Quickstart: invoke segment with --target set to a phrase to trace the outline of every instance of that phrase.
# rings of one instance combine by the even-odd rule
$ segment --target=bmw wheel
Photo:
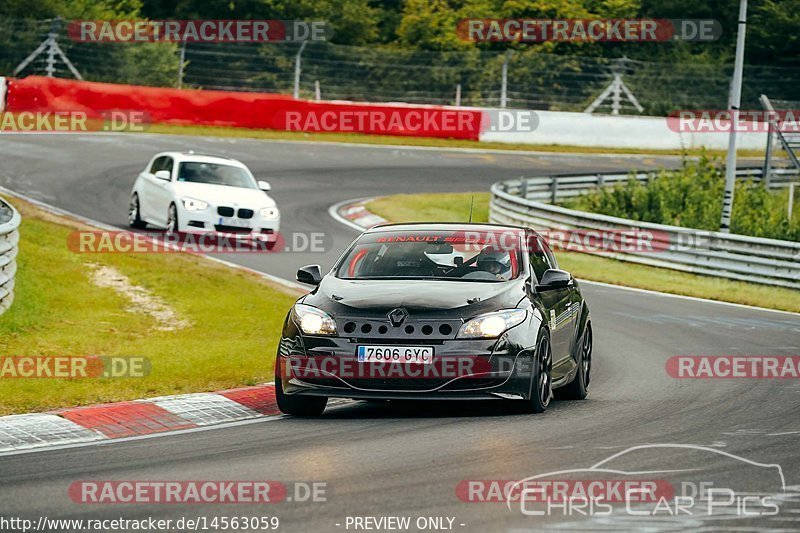
[[[134,193],[131,198],[129,206],[129,211],[128,222],[130,227],[137,228],[144,228],[147,224],[140,218],[140,208],[138,194]]]
[[[179,226],[177,210],[176,206],[172,203],[169,208],[168,213],[166,231],[167,234],[177,234],[179,230]]]

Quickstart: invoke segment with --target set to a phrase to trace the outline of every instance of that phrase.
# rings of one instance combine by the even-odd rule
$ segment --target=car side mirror
[[[542,292],[550,290],[565,288],[573,285],[573,277],[569,272],[557,269],[549,269],[545,271],[536,287],[537,292]]]
[[[258,180],[257,184],[258,184],[259,189],[266,192],[271,190],[271,186],[269,182],[262,180]]]
[[[170,181],[171,179],[171,175],[170,171],[166,170],[159,170],[153,175],[158,179],[166,181]]]
[[[302,267],[297,271],[296,278],[298,282],[314,285],[319,285],[322,279],[320,268],[320,266],[315,264],[316,265],[309,265]]]

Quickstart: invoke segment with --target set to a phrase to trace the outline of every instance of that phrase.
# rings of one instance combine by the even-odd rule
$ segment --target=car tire
[[[533,369],[530,387],[530,396],[524,405],[526,412],[535,413],[543,413],[547,408],[552,398],[552,353],[549,332],[545,329],[541,329],[539,334],[534,358],[533,359]]]
[[[279,409],[282,413],[295,416],[320,416],[326,408],[328,397],[311,396],[289,395],[284,394],[281,381],[280,376],[276,375],[275,386],[276,401]]]
[[[129,211],[128,222],[130,227],[140,229],[146,227],[146,223],[141,219],[140,212],[140,205],[139,201],[138,194],[134,193],[131,198],[129,205]]]
[[[555,394],[558,399],[569,400],[582,400],[586,398],[588,393],[588,387],[590,380],[592,348],[593,341],[591,324],[587,323],[578,349],[578,353],[576,358],[577,368],[576,374],[572,381],[567,385],[556,390]]]
[[[177,209],[175,204],[170,204],[168,211],[166,233],[170,235],[179,233],[179,223]]]

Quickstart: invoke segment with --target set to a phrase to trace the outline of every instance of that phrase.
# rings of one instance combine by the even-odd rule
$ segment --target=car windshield
[[[190,182],[211,184],[252,189],[258,189],[257,185],[255,181],[245,169],[236,166],[212,163],[198,162],[184,162],[180,164],[177,181],[182,182]]]
[[[428,279],[485,282],[502,282],[517,278],[520,274],[521,258],[518,232],[509,230],[487,231],[452,230],[442,231],[415,230],[409,231],[367,233],[363,235],[341,260],[336,271],[336,277],[343,279]]]

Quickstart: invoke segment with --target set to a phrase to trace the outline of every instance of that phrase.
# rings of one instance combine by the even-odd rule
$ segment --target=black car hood
[[[466,318],[485,312],[516,307],[517,303],[524,297],[523,282],[519,280],[498,283],[426,280],[343,280],[330,275],[325,277],[317,290],[307,296],[303,301],[334,315],[383,316],[394,308],[402,307],[413,315],[423,314],[455,316]]]

